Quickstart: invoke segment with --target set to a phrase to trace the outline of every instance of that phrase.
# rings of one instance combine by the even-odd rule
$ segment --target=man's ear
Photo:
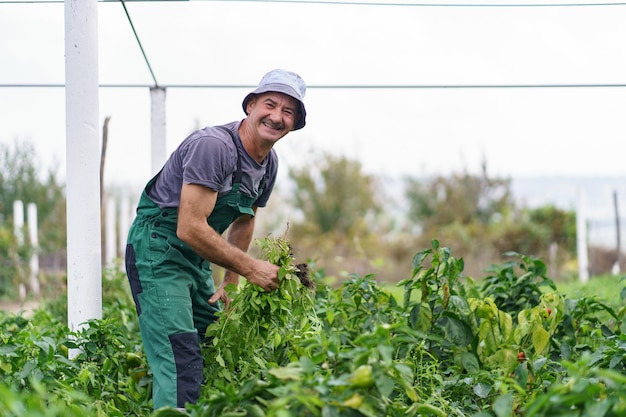
[[[246,106],[246,114],[249,115],[252,107],[253,107],[256,102],[257,97],[258,96],[254,95],[247,101]]]

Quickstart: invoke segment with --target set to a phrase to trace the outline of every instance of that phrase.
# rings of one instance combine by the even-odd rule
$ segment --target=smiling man
[[[229,305],[225,285],[237,283],[240,275],[267,291],[276,290],[278,283],[278,266],[247,255],[247,251],[252,239],[257,208],[265,206],[274,186],[279,161],[272,146],[288,133],[305,126],[306,111],[303,101],[306,89],[304,81],[295,73],[283,70],[273,70],[265,75],[255,90],[244,98],[242,105],[247,117],[241,121],[201,129],[188,136],[171,155],[159,173],[149,181],[142,194],[137,209],[137,215],[129,231],[125,259],[128,278],[138,314],[141,333],[148,362],[153,374],[153,400],[155,409],[166,406],[184,408],[186,403],[198,402],[203,375],[203,362],[200,345],[208,325],[216,320],[220,300]],[[211,267],[212,263],[222,266],[227,271],[219,288],[215,289]],[[228,227],[227,238],[222,236]]]

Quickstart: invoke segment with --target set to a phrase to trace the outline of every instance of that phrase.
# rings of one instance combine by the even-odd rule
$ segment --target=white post
[[[589,265],[588,260],[587,237],[587,230],[586,217],[584,207],[585,203],[584,192],[581,188],[578,191],[578,198],[576,214],[577,229],[577,252],[579,276],[579,280],[585,284],[589,279]]]
[[[121,199],[120,203],[119,224],[120,235],[119,244],[119,252],[123,258],[124,257],[126,248],[127,237],[130,226],[130,205],[128,197],[124,195]]]
[[[622,256],[621,251],[621,240],[620,219],[619,212],[618,195],[616,190],[614,190],[613,194],[615,217],[616,241],[616,258],[614,264],[612,268],[612,274],[616,276],[620,274],[621,269],[621,260]]]
[[[24,245],[24,235],[23,231],[24,225],[24,206],[22,200],[15,200],[13,203],[13,215],[14,235],[19,246]],[[19,297],[22,302],[26,296],[26,288],[24,282],[19,282],[18,287]]]
[[[165,102],[166,92],[165,88],[159,87],[150,87],[151,101],[151,165],[152,175],[156,175],[163,165],[166,159],[166,133]]]
[[[102,318],[102,286],[99,163],[99,144],[98,43],[98,25],[97,0],[65,0],[65,60],[66,110],[67,243],[67,273],[68,325],[71,331],[76,331],[85,327],[88,320]]]
[[[24,206],[22,200],[15,200],[13,203],[13,215],[14,235],[16,238],[17,242],[20,246],[24,244],[24,236],[23,232],[24,222]]]
[[[106,241],[106,265],[110,266],[114,261],[117,257],[117,244],[116,221],[116,203],[114,197],[110,197],[107,201],[106,218],[106,235],[105,233]]]
[[[32,253],[30,259],[30,282],[31,290],[36,296],[40,296],[40,286],[38,277],[39,273],[39,259],[38,252],[39,254],[38,233],[38,218],[37,207],[35,203],[29,203],[27,207],[28,218],[27,219],[28,223],[29,239],[32,250]]]

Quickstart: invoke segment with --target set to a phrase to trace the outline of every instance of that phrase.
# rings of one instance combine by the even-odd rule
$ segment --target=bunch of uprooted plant
[[[290,244],[285,238],[268,237],[257,242],[261,249],[263,258],[280,267],[279,272],[279,284],[276,291],[267,292],[245,280],[240,287],[233,285],[226,288],[231,300],[227,309],[221,313],[221,317],[206,330],[207,342],[204,350],[205,364],[205,374],[210,387],[212,381],[231,384],[239,382],[271,366],[282,366],[297,358],[296,341],[308,338],[320,330],[320,323],[315,310],[315,283],[311,280],[308,265],[304,263],[296,263]]]

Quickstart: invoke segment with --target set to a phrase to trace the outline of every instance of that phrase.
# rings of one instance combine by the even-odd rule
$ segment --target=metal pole
[[[28,215],[27,220],[28,225],[29,239],[32,251],[30,262],[30,282],[31,290],[36,296],[40,296],[40,285],[38,277],[39,275],[39,254],[38,231],[38,215],[36,203],[29,203],[27,206],[27,211]]]
[[[613,193],[614,206],[615,214],[616,236],[616,254],[615,263],[613,267],[613,271],[612,271],[614,275],[618,275],[620,273],[621,263],[621,238],[620,223],[618,203],[618,195],[616,190]]]
[[[99,146],[98,123],[99,114],[98,75],[98,27],[97,0],[65,0],[65,76],[66,98],[67,222],[67,273],[68,325],[71,331],[76,331],[85,327],[88,320],[102,318],[102,285],[99,166]]]
[[[577,229],[577,252],[579,276],[579,280],[585,284],[589,279],[589,265],[588,260],[587,237],[587,227],[584,209],[585,200],[584,197],[584,191],[581,189],[578,190],[578,200],[576,213]]]
[[[151,101],[151,165],[152,175],[157,174],[165,162],[166,158],[166,117],[165,104],[166,92],[165,88],[159,87],[150,87]]]
[[[119,227],[119,245],[118,250],[120,257],[124,258],[125,254],[127,236],[130,226],[131,220],[131,206],[128,198],[124,193],[120,200]]]
[[[105,234],[106,254],[106,261],[105,265],[112,266],[117,257],[117,253],[116,212],[116,202],[114,197],[108,197],[106,204],[106,230]]]
[[[20,246],[24,245],[25,241],[24,232],[24,206],[23,201],[19,200],[15,200],[13,203],[13,217],[14,235],[16,239],[17,244]],[[24,283],[20,280],[18,285],[18,289],[20,301],[24,300],[26,296],[26,287]]]
[[[13,217],[14,235],[19,246],[24,245],[25,239],[23,231],[24,225],[24,208],[23,201],[19,200],[15,200],[13,203]]]

